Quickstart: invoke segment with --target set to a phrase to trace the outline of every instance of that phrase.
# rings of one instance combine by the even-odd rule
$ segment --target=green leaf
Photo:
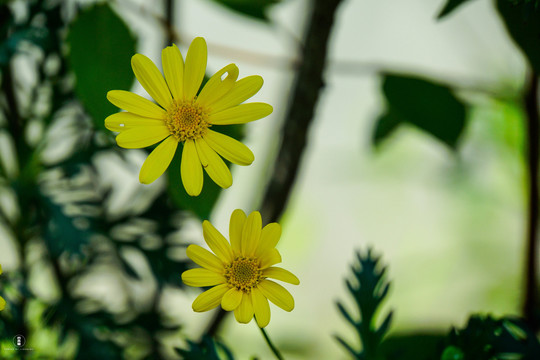
[[[456,98],[449,87],[427,80],[412,76],[386,74],[383,81],[383,91],[387,104],[387,110],[377,121],[372,141],[377,144],[388,136],[402,123],[411,124],[430,134],[450,147],[454,150],[464,129],[466,117],[466,109],[464,104]]]
[[[117,111],[116,107],[107,101],[106,94],[109,90],[120,89],[128,90],[133,82],[133,75],[130,64],[130,60],[135,51],[136,41],[126,25],[107,4],[92,6],[80,13],[69,27],[67,42],[69,49],[68,61],[76,77],[75,91],[86,110],[93,119],[96,127],[104,130],[104,118]]]
[[[512,38],[521,49],[536,72],[540,74],[540,9],[536,1],[525,1],[497,0],[497,9],[504,22],[507,29]]]
[[[430,360],[437,359],[440,352],[440,347],[441,343],[445,338],[445,334],[423,332],[421,333],[400,333],[392,335],[386,338],[383,344],[384,359],[389,360],[414,359],[415,360]]]
[[[201,193],[198,197],[193,197],[187,194],[185,190],[181,179],[180,172],[181,157],[183,148],[180,146],[173,159],[167,172],[168,180],[168,192],[174,202],[179,208],[191,211],[202,220],[208,219],[215,204],[222,190],[219,186],[215,184],[204,171],[203,189]],[[232,137],[238,140],[243,139],[244,129],[244,125],[229,125],[225,126],[213,126],[212,129]],[[225,161],[228,166],[231,170],[231,164],[227,161]]]
[[[470,0],[447,0],[447,1],[444,7],[439,14],[438,13],[437,19],[441,19],[446,16],[452,12],[457,8]]]
[[[355,321],[341,303],[337,302],[338,309],[342,315],[354,328],[362,344],[362,351],[356,352],[350,344],[346,342],[339,336],[335,336],[337,341],[358,360],[369,359],[381,359],[383,349],[381,345],[386,334],[389,329],[392,319],[392,312],[389,312],[378,328],[376,315],[388,292],[388,283],[385,279],[385,267],[380,265],[380,257],[374,256],[370,248],[366,253],[357,253],[357,263],[351,267],[356,283],[346,280],[347,289],[351,294],[357,306],[361,317],[361,321]]]
[[[282,0],[214,0],[214,2],[218,3],[234,11],[247,16],[251,17],[255,19],[267,22],[268,18],[266,14],[267,8],[272,5],[279,3]]]
[[[400,123],[399,117],[391,113],[385,113],[379,118],[375,125],[375,129],[374,129],[372,141],[374,146],[378,146],[382,141],[393,133],[398,127]]]
[[[234,360],[232,352],[222,343],[207,335],[205,335],[199,343],[188,340],[188,349],[183,349],[175,348],[175,350],[184,360],[218,360],[223,359],[230,360]]]
[[[500,319],[496,319],[489,316],[484,316],[472,315],[464,329],[453,329],[448,336],[446,346],[441,359],[486,360],[509,358],[514,359],[529,360],[540,359],[540,344],[534,332],[531,331],[524,322],[516,318],[507,317]]]

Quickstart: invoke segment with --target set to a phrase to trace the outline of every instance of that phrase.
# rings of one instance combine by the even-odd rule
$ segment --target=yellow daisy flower
[[[6,303],[4,299],[0,296],[0,311],[2,311],[5,307]],[[2,273],[2,268],[0,264],[0,276]]]
[[[294,300],[290,293],[283,287],[268,278],[271,278],[298,285],[300,280],[290,272],[282,268],[271,266],[281,262],[281,255],[275,247],[279,240],[281,233],[281,226],[277,223],[271,223],[262,228],[262,222],[260,213],[256,211],[247,216],[242,210],[237,209],[232,213],[230,221],[230,244],[209,221],[203,221],[203,233],[205,241],[215,255],[198,245],[190,245],[187,249],[187,255],[196,263],[203,267],[188,270],[182,273],[182,280],[186,285],[200,287],[214,286],[194,299],[192,306],[194,311],[199,312],[208,311],[220,305],[225,311],[233,311],[237,321],[241,323],[249,323],[254,315],[259,327],[264,328],[270,321],[270,309],[268,300],[287,311],[292,311],[294,307]]]
[[[253,152],[240,142],[215,130],[220,125],[242,124],[262,118],[270,114],[273,109],[269,104],[256,102],[241,104],[259,91],[263,84],[263,79],[259,76],[249,76],[237,81],[239,71],[236,65],[229,64],[212,76],[197,96],[205,74],[207,61],[207,47],[204,39],[199,37],[194,39],[189,48],[185,61],[176,44],[162,50],[162,63],[165,79],[154,63],[143,54],[134,54],[131,62],[134,73],[141,84],[157,104],[128,91],[114,90],[108,92],[107,99],[113,104],[127,111],[111,115],[105,121],[106,128],[120,133],[115,139],[120,147],[131,149],[148,147],[162,141],[149,155],[141,168],[139,179],[141,183],[150,184],[163,174],[171,162],[179,143],[183,144],[180,173],[183,183],[188,195],[195,196],[200,194],[203,184],[203,167],[214,182],[223,188],[227,188],[232,185],[232,176],[222,157],[233,163],[241,165],[250,165],[254,159]]]

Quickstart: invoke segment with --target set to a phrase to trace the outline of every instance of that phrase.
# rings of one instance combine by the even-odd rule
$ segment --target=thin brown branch
[[[539,204],[538,172],[539,160],[539,137],[540,133],[539,124],[538,93],[538,75],[533,71],[529,78],[529,88],[525,97],[525,105],[527,117],[527,137],[528,147],[527,170],[529,190],[527,235],[526,274],[524,309],[524,318],[534,332],[539,329],[538,312],[539,308],[538,285],[538,242],[537,238],[538,228]]]
[[[323,73],[327,63],[328,45],[336,11],[342,0],[313,0],[311,14],[308,21],[302,54],[302,60],[299,65],[284,123],[281,132],[281,142],[277,157],[275,159],[272,175],[267,185],[260,209],[265,223],[277,221],[283,214],[300,168],[303,152],[305,148],[309,131],[318,101],[320,92],[324,85]],[[227,313],[220,309],[204,333],[211,336],[217,333],[221,324]]]
[[[336,10],[341,1],[337,0],[330,1],[324,0],[316,0],[314,4],[311,18],[309,22],[302,54],[302,62],[299,67],[284,125],[282,129],[282,141],[274,165],[274,169],[262,201],[261,212],[265,223],[277,221],[284,211],[298,174],[304,149],[306,145],[310,126],[313,120],[321,89],[324,87],[323,73],[327,62],[328,44]]]

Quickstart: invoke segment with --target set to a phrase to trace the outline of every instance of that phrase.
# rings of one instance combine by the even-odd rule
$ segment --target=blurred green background
[[[19,358],[20,352],[9,350],[14,334],[26,336],[29,358],[177,359],[175,348],[187,348],[187,340],[198,342],[214,313],[193,313],[190,305],[201,289],[183,287],[179,274],[191,265],[184,253],[190,243],[203,244],[201,221],[208,218],[225,235],[232,210],[259,211],[267,182],[273,177],[275,157],[282,145],[280,128],[287,126],[291,109],[305,105],[291,101],[300,70],[308,63],[301,43],[309,36],[310,14],[325,1],[294,0],[272,1],[192,0],[148,2],[140,0],[90,1],[0,1],[0,71],[1,75],[0,156],[0,259],[4,272],[0,277],[0,293],[9,304],[0,314],[1,358]],[[289,287],[297,306],[290,314],[274,306],[268,332],[288,359],[341,359],[349,356],[332,335],[338,334],[355,345],[358,340],[335,306],[337,299],[352,308],[353,301],[345,286],[357,250],[371,246],[388,266],[387,276],[392,286],[382,313],[395,310],[389,337],[410,333],[446,334],[451,326],[463,327],[471,313],[521,316],[524,292],[527,205],[526,114],[523,103],[527,88],[526,80],[537,63],[540,46],[521,37],[515,18],[524,15],[530,36],[538,40],[540,16],[534,2],[399,0],[347,0],[339,4],[328,43],[324,80],[310,128],[296,130],[307,134],[307,143],[287,207],[280,214],[284,232],[278,247],[284,259],[283,266],[301,278],[301,286]],[[231,167],[235,184],[224,192],[207,180],[201,197],[189,199],[181,185],[178,158],[163,177],[148,187],[138,183],[138,172],[149,150],[120,150],[103,124],[104,118],[118,110],[105,99],[106,91],[120,88],[148,97],[133,76],[129,60],[135,52],[147,55],[160,67],[161,48],[175,41],[184,53],[195,36],[203,36],[208,44],[208,76],[231,62],[238,65],[241,77],[259,73],[266,83],[253,100],[272,104],[275,113],[264,119],[231,131],[255,152],[255,163],[248,167]],[[273,357],[254,324],[240,325],[230,316],[225,319],[217,337],[240,359]],[[437,19],[445,5],[449,13]]]

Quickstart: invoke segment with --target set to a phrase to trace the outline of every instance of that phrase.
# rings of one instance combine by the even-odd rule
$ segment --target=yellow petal
[[[229,232],[230,240],[233,251],[236,256],[239,256],[241,253],[241,244],[242,232],[243,228],[246,218],[246,214],[241,209],[237,209],[233,211],[230,219]]]
[[[265,269],[282,261],[281,255],[277,249],[274,248],[264,253],[259,257],[261,269]]]
[[[270,223],[265,226],[262,230],[260,241],[257,249],[254,256],[258,257],[271,249],[275,248],[280,238],[281,234],[281,226],[277,223]]]
[[[182,99],[183,91],[184,62],[180,51],[174,43],[172,46],[169,46],[162,50],[162,64],[165,77],[168,86],[171,92],[174,99]]]
[[[197,98],[197,102],[203,106],[211,109],[211,105],[232,89],[237,79],[239,72],[238,67],[234,64],[229,64],[213,75],[204,86]],[[226,79],[221,79],[226,72],[227,74]]]
[[[164,108],[168,108],[172,101],[172,98],[168,87],[163,77],[158,69],[152,61],[147,57],[141,54],[135,54],[130,61],[135,75],[143,87],[154,100]]]
[[[126,112],[121,112],[108,116],[105,120],[105,127],[109,130],[119,132],[132,128],[142,126],[159,126],[164,124],[163,120],[154,119],[140,116],[132,113]]]
[[[5,307],[6,303],[4,299],[1,296],[0,299],[0,311],[2,311]]]
[[[263,270],[263,277],[267,277],[275,279],[296,285],[299,285],[300,283],[299,279],[293,274],[287,270],[279,267],[270,267]]]
[[[258,284],[258,288],[261,290],[262,294],[276,305],[289,312],[294,309],[294,300],[291,294],[282,286],[270,280],[263,280]]]
[[[195,269],[191,269],[183,272],[181,276],[184,283],[189,286],[199,287],[212,286],[227,282],[223,275],[207,269],[199,268]]]
[[[203,167],[213,181],[218,185],[223,188],[229,188],[232,184],[232,176],[227,166],[224,162],[214,150],[212,150],[204,139],[205,138],[198,138],[195,142],[200,161]]]
[[[112,90],[107,93],[107,99],[116,106],[127,111],[141,116],[158,119],[165,119],[167,112],[157,105],[141,96],[127,91],[119,90]]]
[[[254,95],[259,91],[263,84],[263,79],[261,76],[255,75],[246,77],[236,82],[231,90],[222,97],[212,104],[212,109],[211,113],[216,113],[226,109],[237,105],[245,101],[250,98]]]
[[[181,162],[181,176],[184,187],[187,193],[191,196],[197,196],[201,193],[203,185],[203,173],[202,168],[196,148],[194,140],[187,140],[184,145]]]
[[[221,301],[221,305],[224,310],[228,311],[232,311],[236,309],[240,304],[242,300],[242,292],[237,290],[236,288],[232,288],[224,295]]]
[[[257,323],[260,328],[263,328],[267,326],[270,320],[270,309],[269,304],[267,299],[258,288],[253,288],[251,292],[251,298],[255,316]]]
[[[189,48],[186,56],[184,76],[184,83],[183,87],[184,93],[184,99],[189,100],[194,98],[199,89],[205,74],[207,61],[207,46],[205,41],[202,37],[197,37],[192,42]]]
[[[250,295],[243,293],[242,296],[242,300],[239,306],[235,309],[234,313],[236,320],[240,323],[244,323],[246,324],[250,322],[253,317],[254,313]]]
[[[219,273],[224,273],[224,266],[222,261],[216,256],[207,250],[198,245],[192,244],[186,249],[186,253],[189,258],[197,264],[209,270]]]
[[[254,155],[248,147],[242,143],[228,136],[208,129],[207,132],[204,136],[204,138],[210,147],[223,157],[233,163],[240,165],[250,165],[254,159]]]
[[[269,104],[255,102],[257,103],[251,103],[243,104],[215,113],[210,114],[208,118],[208,122],[213,125],[222,125],[241,124],[257,120],[267,116],[272,113],[273,109]]]
[[[223,236],[209,221],[205,220],[203,223],[203,235],[206,242],[210,248],[220,259],[226,263],[228,262],[232,262],[233,258],[233,253],[231,247],[227,241]]]
[[[179,142],[172,136],[170,136],[165,140],[152,151],[143,164],[139,176],[139,181],[144,184],[149,184],[153,182],[163,174],[170,164],[176,151]]]
[[[3,271],[2,272],[2,267],[0,264],[0,275],[1,275]]]
[[[164,124],[159,126],[152,126],[138,127],[127,130],[122,132],[116,137],[116,141],[118,146],[129,149],[134,149],[147,147],[152,145],[162,140],[168,136],[170,136],[170,133],[167,127]]]
[[[204,292],[197,297],[194,301],[192,305],[193,310],[197,312],[202,312],[210,310],[218,306],[221,302],[223,296],[229,289],[228,284],[222,284],[214,287]]]
[[[259,242],[260,237],[261,233],[262,221],[261,214],[257,211],[253,211],[247,218],[243,228],[241,242],[241,251],[243,255],[249,257],[253,256],[254,252]]]

